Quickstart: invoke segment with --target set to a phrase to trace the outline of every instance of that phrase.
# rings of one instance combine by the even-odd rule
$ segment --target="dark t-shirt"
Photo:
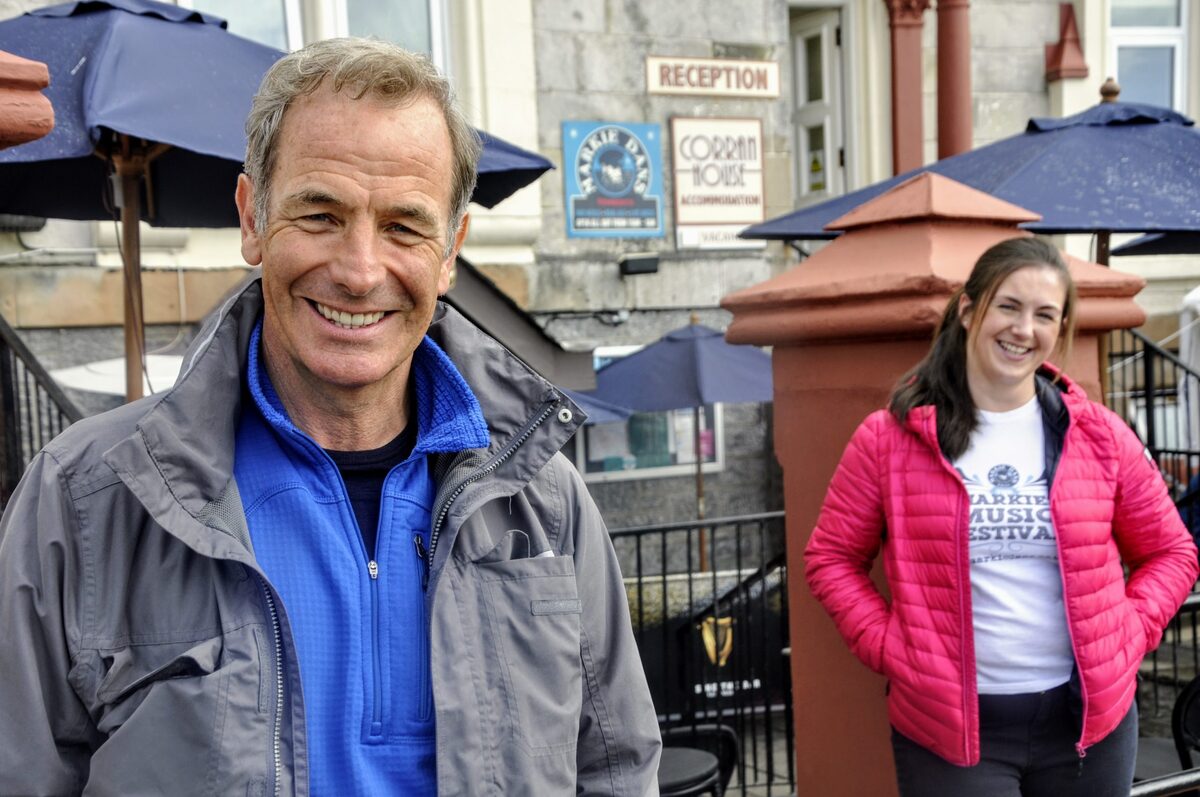
[[[388,473],[396,465],[405,461],[412,452],[416,439],[416,423],[411,421],[397,437],[380,448],[364,451],[326,451],[339,469],[363,538],[369,560],[374,560],[377,540],[379,514],[383,484]]]

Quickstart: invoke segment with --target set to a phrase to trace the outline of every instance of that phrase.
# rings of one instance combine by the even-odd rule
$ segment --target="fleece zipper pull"
[[[420,534],[414,534],[413,540],[416,553],[421,568],[422,578],[422,587],[424,591],[428,586],[429,570],[429,564],[423,539]]]

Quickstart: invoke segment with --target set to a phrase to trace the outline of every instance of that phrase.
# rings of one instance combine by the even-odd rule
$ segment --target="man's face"
[[[448,289],[451,267],[466,231],[466,219],[457,230],[449,230],[452,183],[452,155],[448,129],[435,102],[421,97],[402,107],[386,107],[369,98],[353,100],[324,88],[295,102],[285,114],[279,137],[266,222],[261,233],[254,228],[252,186],[244,174],[239,180],[237,199],[241,220],[243,257],[252,265],[261,264],[264,299],[263,339],[270,373],[282,395],[311,401],[377,385],[393,395],[403,395],[411,356],[429,326],[437,297]],[[454,245],[446,256],[448,238]]]

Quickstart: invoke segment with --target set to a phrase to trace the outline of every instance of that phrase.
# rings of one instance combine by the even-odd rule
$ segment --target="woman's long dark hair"
[[[1032,236],[1006,240],[991,247],[977,260],[964,286],[950,297],[928,354],[912,369],[902,377],[889,402],[889,410],[900,423],[904,422],[909,412],[918,406],[934,405],[936,412],[938,442],[944,454],[951,462],[965,453],[978,420],[977,411],[967,383],[966,360],[968,347],[978,333],[980,323],[973,324],[970,335],[963,326],[959,312],[960,298],[964,294],[969,298],[971,311],[977,319],[982,319],[1002,282],[1011,274],[1025,267],[1049,268],[1057,272],[1066,289],[1058,348],[1061,357],[1067,357],[1074,332],[1077,297],[1073,280],[1057,248]]]

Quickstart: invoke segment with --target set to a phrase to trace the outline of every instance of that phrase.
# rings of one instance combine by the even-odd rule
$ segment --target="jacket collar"
[[[433,340],[426,336],[414,351],[412,369],[418,435],[413,451],[420,454],[455,452],[466,449],[486,447],[489,441],[488,428],[475,395],[449,358]],[[261,338],[262,322],[260,318],[253,331],[248,347],[246,371],[249,390],[258,410],[266,421],[287,437],[304,434],[292,422],[270,379],[261,357]]]
[[[1052,479],[1073,411],[1077,413],[1088,400],[1080,387],[1058,367],[1048,362],[1042,365],[1035,374],[1035,394],[1041,407],[1047,444],[1047,477]],[[911,431],[924,439],[931,448],[941,451],[937,438],[936,409],[933,405],[923,405],[912,409],[904,425]]]
[[[134,433],[109,449],[103,457],[158,523],[203,555],[252,562],[248,533],[232,473],[237,426],[243,408],[244,384],[250,341],[262,310],[261,284],[257,275],[249,278],[207,318],[185,356],[179,379],[165,395],[148,400],[153,404],[138,423]],[[569,439],[584,418],[560,392],[451,307],[439,303],[428,335],[458,371],[474,396],[491,435],[479,458],[518,448],[489,480],[489,494],[513,494],[529,481]],[[532,419],[552,414],[553,422],[531,426]]]

